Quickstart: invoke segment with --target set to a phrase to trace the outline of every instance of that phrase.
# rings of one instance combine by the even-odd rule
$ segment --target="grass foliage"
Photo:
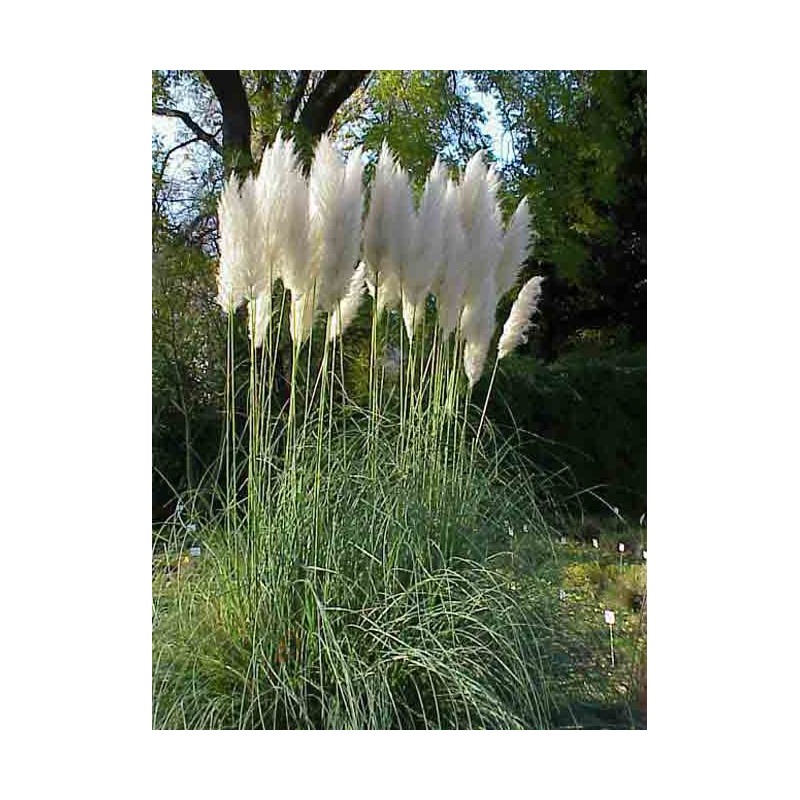
[[[213,524],[193,533],[204,554],[168,575],[159,574],[154,595],[154,728],[540,728],[549,726],[550,706],[547,671],[538,639],[547,623],[535,593],[514,580],[513,560],[547,558],[550,538],[531,481],[504,482],[499,462],[484,462],[453,497],[453,483],[435,486],[436,500],[431,504],[430,465],[398,458],[391,430],[382,432],[378,479],[371,478],[366,438],[357,431],[342,440],[319,484],[313,451],[297,460],[295,471],[279,483],[270,516],[255,526],[244,516],[233,531]],[[524,555],[515,554],[510,529],[534,531]],[[316,489],[322,499],[320,521],[310,501]],[[168,551],[179,550],[181,542],[172,539]]]

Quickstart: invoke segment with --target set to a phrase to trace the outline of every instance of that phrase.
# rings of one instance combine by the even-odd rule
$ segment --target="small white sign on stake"
[[[592,541],[592,546],[595,548],[599,548],[599,543],[597,538],[593,538]]]
[[[625,547],[624,543],[620,542],[618,545],[618,549],[620,553],[623,553],[625,551]]]
[[[604,612],[605,623],[609,625],[610,643],[611,664],[612,668],[615,666],[615,659],[613,637],[613,628],[615,621],[615,613],[607,608]]]

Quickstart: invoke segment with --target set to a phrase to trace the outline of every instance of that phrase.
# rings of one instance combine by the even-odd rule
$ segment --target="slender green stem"
[[[479,424],[476,434],[475,441],[477,442],[480,436],[485,418],[487,409],[500,359],[498,354],[495,360],[490,381],[483,406]]]

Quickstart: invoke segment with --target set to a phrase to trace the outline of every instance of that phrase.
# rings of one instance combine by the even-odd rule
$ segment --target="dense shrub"
[[[577,491],[592,490],[606,502],[626,513],[638,516],[646,507],[646,348],[625,352],[614,350],[592,353],[578,349],[547,366],[526,355],[513,355],[501,363],[489,403],[489,416],[500,428],[514,425],[534,435],[526,440],[527,453],[549,471],[567,464]],[[586,492],[582,496],[590,510],[603,510],[605,504]]]

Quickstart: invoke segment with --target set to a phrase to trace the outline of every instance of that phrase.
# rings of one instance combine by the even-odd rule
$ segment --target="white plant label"
[[[615,612],[609,610],[605,610],[604,617],[606,624],[611,625],[615,625]]]
[[[592,546],[595,548],[599,548],[599,543],[597,539],[593,537],[592,542]]]
[[[625,551],[625,547],[624,543],[619,543],[618,548],[619,552],[622,553]]]
[[[201,553],[201,548],[198,546],[194,546],[189,549],[189,552],[191,556],[195,557],[199,557]]]

